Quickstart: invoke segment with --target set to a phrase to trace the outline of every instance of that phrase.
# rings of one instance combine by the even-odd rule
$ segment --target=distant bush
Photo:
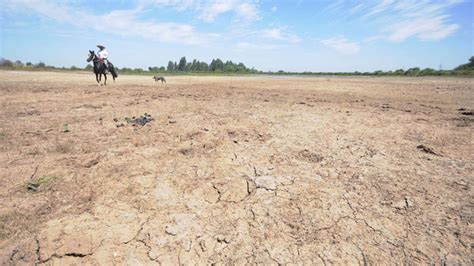
[[[13,67],[13,62],[7,59],[1,58],[0,61],[0,66],[5,67]]]
[[[40,62],[36,64],[35,67],[38,68],[45,68],[46,66],[44,62]]]

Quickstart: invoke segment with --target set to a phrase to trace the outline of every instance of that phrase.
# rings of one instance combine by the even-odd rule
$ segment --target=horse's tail
[[[110,71],[112,75],[114,80],[115,80],[116,77],[118,77],[118,75],[114,67],[113,66],[110,70]]]

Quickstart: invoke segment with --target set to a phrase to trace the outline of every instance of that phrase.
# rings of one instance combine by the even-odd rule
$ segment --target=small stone
[[[185,250],[185,251],[189,252],[191,250],[192,246],[192,241],[188,239],[186,240],[182,243],[183,247]]]
[[[319,182],[323,181],[322,180],[322,179],[321,175],[316,174],[314,177],[315,180]]]
[[[221,234],[220,234],[216,236],[217,241],[222,243],[226,243],[226,244],[230,243],[230,238],[225,236]]]
[[[168,224],[165,228],[165,232],[170,235],[175,236],[177,235],[178,231],[177,227],[175,225]]]
[[[412,199],[406,196],[405,199],[406,207],[409,208],[414,206],[414,203]]]

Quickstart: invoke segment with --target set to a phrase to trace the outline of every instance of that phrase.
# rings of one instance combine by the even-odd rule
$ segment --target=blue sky
[[[449,69],[466,62],[474,53],[474,0],[445,0],[441,1],[419,0],[368,0],[364,1],[348,0],[282,0],[278,1],[258,0],[107,0],[98,1],[64,0],[0,0],[0,57],[16,60],[36,62],[42,61],[55,66],[85,66],[87,51],[100,43],[108,47],[111,61],[119,67],[142,67],[167,65],[168,60],[178,61],[181,56],[208,62],[213,58],[245,63],[249,67],[254,67],[260,70],[317,71],[364,71],[404,69],[416,66]]]

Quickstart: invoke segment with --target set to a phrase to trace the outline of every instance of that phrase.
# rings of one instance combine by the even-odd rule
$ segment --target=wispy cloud
[[[83,10],[60,4],[61,3],[50,1],[40,1],[17,0],[13,1],[5,0],[4,3],[9,10],[31,11],[40,16],[57,22],[69,24],[81,28],[93,28],[94,30],[111,33],[123,36],[137,36],[149,40],[153,40],[168,43],[174,43],[192,45],[202,45],[219,36],[217,33],[206,33],[197,31],[193,25],[170,22],[156,23],[139,19],[139,14],[143,11],[141,7],[125,10],[115,10],[105,14],[97,15],[86,12]]]
[[[334,50],[339,53],[343,55],[351,55],[356,54],[360,51],[360,47],[359,43],[355,42],[352,42],[346,39],[345,37],[341,36],[337,36],[335,37],[334,37],[322,40],[321,41],[322,44],[327,47]]]
[[[236,44],[234,48],[238,51],[257,50],[272,50],[277,49],[282,47],[283,46],[279,45],[264,43],[263,43],[240,42]]]
[[[198,18],[206,22],[212,22],[221,15],[228,13],[234,14],[235,21],[244,22],[252,22],[259,19],[258,1],[254,0],[140,0],[139,2],[143,5],[148,5],[152,4],[156,6],[170,6],[180,11],[188,10],[192,10],[198,13]]]
[[[460,26],[450,22],[450,16],[448,13],[449,8],[461,2],[460,0],[422,0],[418,1],[404,0],[383,0],[367,4],[364,8],[357,5],[350,9],[352,13],[359,13],[362,19],[373,22],[380,25],[380,33],[376,34],[383,39],[394,42],[401,42],[409,38],[416,38],[422,40],[438,40],[446,38],[455,32]]]
[[[389,33],[386,37],[389,41],[400,42],[405,40],[411,37],[415,37],[421,40],[438,40],[443,39],[455,32],[459,27],[457,24],[445,24],[445,16],[436,16],[438,17],[422,18],[410,19],[406,19],[385,28],[385,32]]]
[[[261,34],[262,34],[263,37],[275,40],[283,41],[291,43],[297,43],[301,41],[301,38],[299,37],[295,34],[288,32],[288,26],[282,26],[284,27],[271,28],[262,30]]]
[[[345,4],[345,0],[336,0],[324,8],[324,12],[329,13],[333,12],[339,9]]]

